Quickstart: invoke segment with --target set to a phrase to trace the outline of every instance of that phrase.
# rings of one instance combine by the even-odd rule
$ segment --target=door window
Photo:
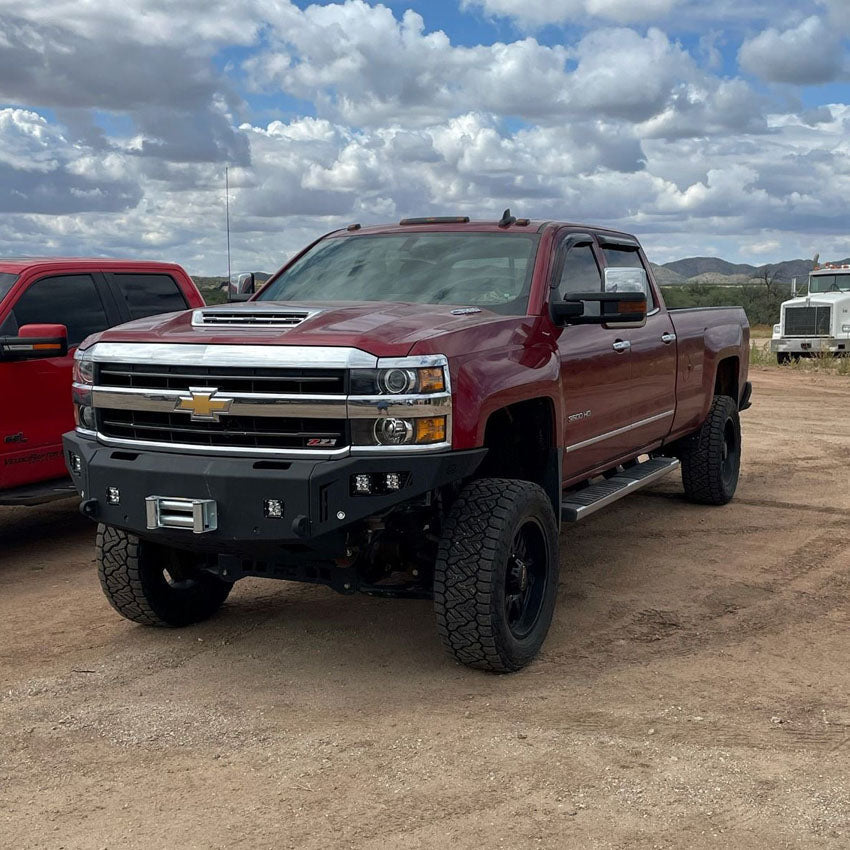
[[[639,253],[637,249],[617,246],[604,246],[602,249],[606,265],[613,268],[630,268],[643,269],[648,272],[644,266]],[[655,305],[651,286],[648,286],[647,295],[647,312],[653,311]]]
[[[114,274],[110,276],[125,299],[131,319],[138,319],[158,314],[186,310],[188,305],[176,282],[171,276],[163,274]]]
[[[104,307],[94,281],[90,275],[62,275],[38,280],[27,288],[14,305],[2,328],[2,334],[15,335],[21,326],[28,324],[64,324],[68,329],[68,347],[76,346],[89,335],[106,329],[109,325]]]
[[[591,245],[574,245],[566,255],[559,284],[559,290],[564,298],[571,294],[583,292],[597,292],[601,290],[601,275]]]
[[[565,256],[559,285],[560,296],[565,299],[571,295],[583,292],[600,292],[602,285],[601,273],[590,244],[572,246]],[[597,302],[585,302],[585,315],[599,315],[601,307]]]

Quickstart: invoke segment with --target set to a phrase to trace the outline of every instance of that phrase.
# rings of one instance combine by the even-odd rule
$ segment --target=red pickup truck
[[[61,443],[62,434],[75,425],[70,393],[74,350],[86,336],[127,321],[159,313],[203,306],[203,299],[184,269],[172,264],[96,259],[26,259],[0,259],[0,474],[0,505],[33,504],[74,495],[74,488],[68,479]]]
[[[250,301],[135,322],[91,337],[77,353],[74,399],[81,425],[65,437],[66,456],[86,514],[98,521],[97,556],[101,584],[112,605],[130,621],[174,627],[209,618],[222,604],[237,578],[254,576],[322,583],[342,592],[434,598],[438,632],[451,655],[467,665],[499,672],[518,670],[535,656],[547,633],[557,596],[559,523],[578,521],[681,466],[685,495],[695,502],[723,505],[735,494],[741,457],[739,411],[749,406],[747,319],[740,308],[667,311],[643,251],[633,235],[595,227],[506,216],[497,222],[470,222],[467,218],[411,219],[383,227],[352,226],[319,239],[285,265]],[[252,291],[251,277],[240,277],[238,296]]]

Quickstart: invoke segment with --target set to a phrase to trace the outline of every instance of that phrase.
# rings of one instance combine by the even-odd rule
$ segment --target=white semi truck
[[[780,322],[774,326],[769,350],[776,354],[778,363],[785,363],[792,359],[819,354],[840,356],[850,354],[850,265],[827,264],[822,266],[816,265],[809,277],[807,294],[782,303]]]

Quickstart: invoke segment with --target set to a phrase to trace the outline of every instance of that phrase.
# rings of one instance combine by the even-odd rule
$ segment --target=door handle
[[[624,352],[630,350],[631,346],[631,341],[617,340],[612,345],[613,349],[618,352]]]
[[[677,339],[676,334],[671,332],[665,332],[661,337],[662,342],[666,345],[668,345]]]

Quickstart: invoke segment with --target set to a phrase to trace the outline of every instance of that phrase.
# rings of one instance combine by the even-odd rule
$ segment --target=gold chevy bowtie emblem
[[[189,388],[190,396],[180,396],[174,412],[188,412],[192,421],[219,422],[221,415],[228,412],[233,402],[233,398],[212,398],[217,393],[217,389],[203,388]]]

